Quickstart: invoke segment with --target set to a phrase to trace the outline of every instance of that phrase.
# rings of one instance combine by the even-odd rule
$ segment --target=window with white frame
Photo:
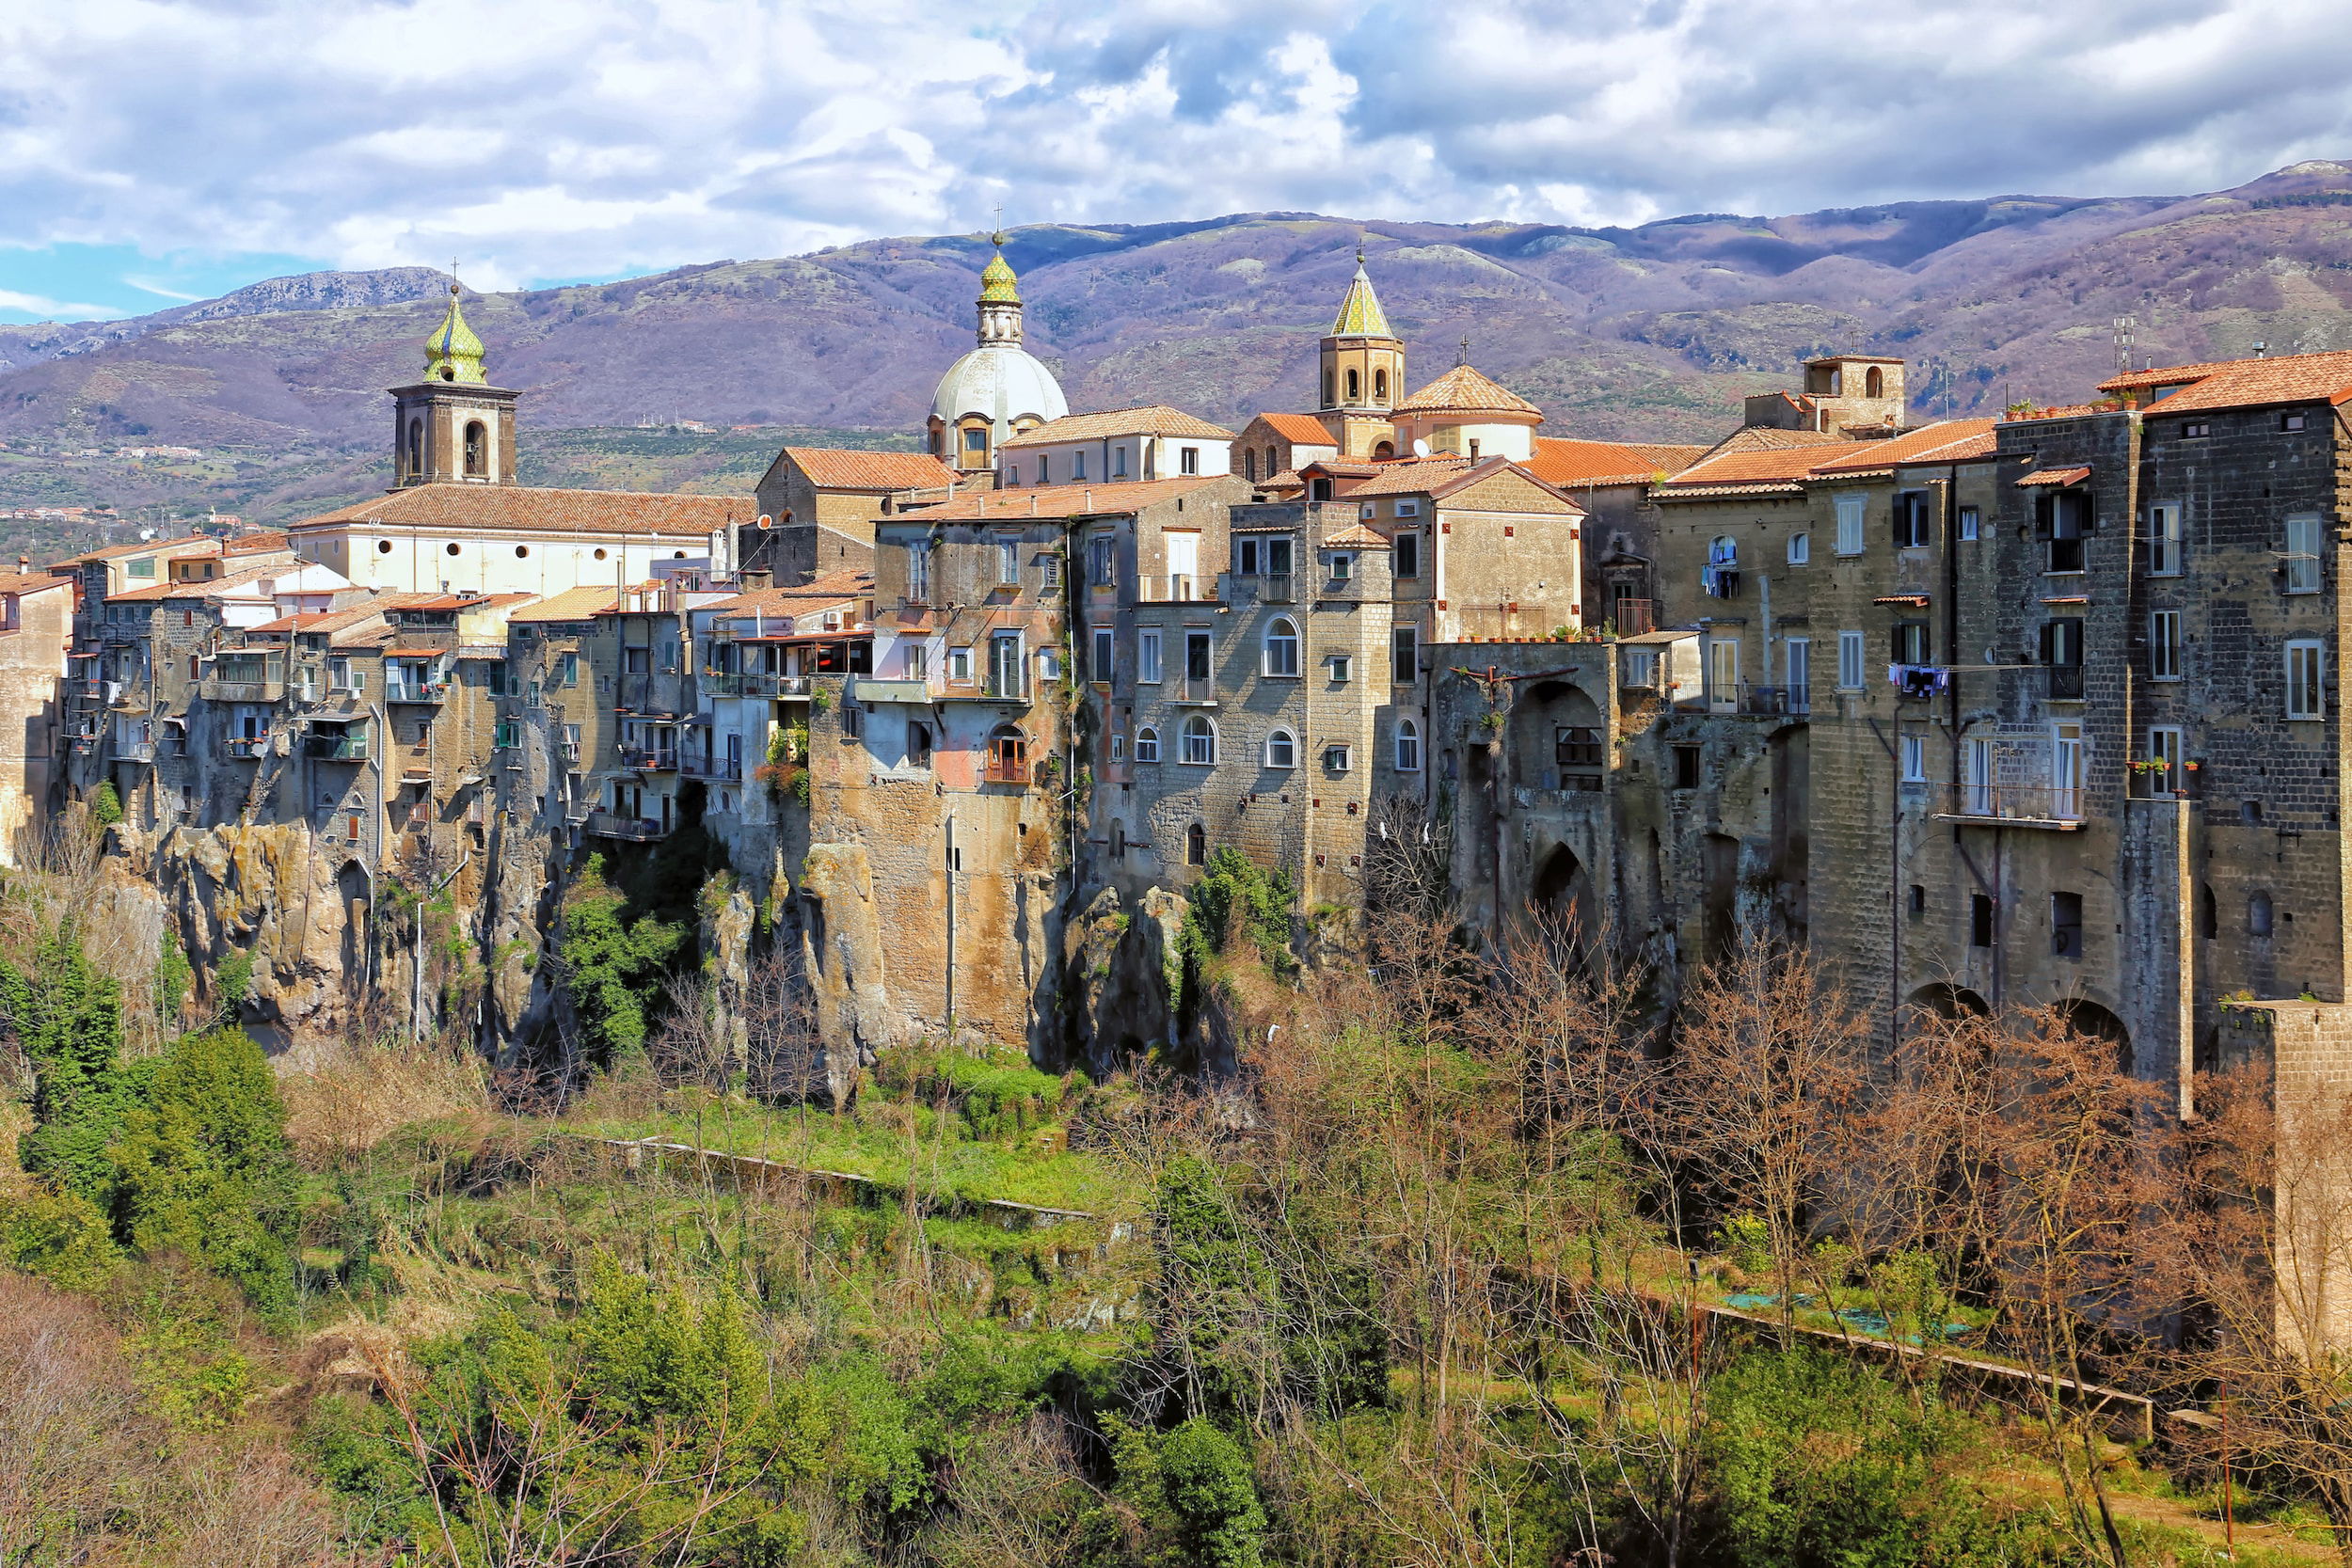
[[[1417,654],[1417,629],[1410,627],[1395,628],[1391,634],[1392,683],[1402,685],[1415,684],[1418,677]]]
[[[2291,720],[2316,720],[2322,718],[2322,687],[2324,675],[2324,645],[2319,640],[2294,640],[2284,644],[2285,716]]]
[[[998,562],[998,581],[1001,586],[1018,586],[1020,579],[1020,540],[1009,537],[996,540]]]
[[[1351,749],[1345,745],[1327,745],[1323,753],[1323,766],[1327,771],[1343,773],[1350,770],[1352,764]]]
[[[1789,536],[1787,546],[1787,560],[1789,564],[1802,565],[1809,562],[1809,534],[1804,531],[1796,531]]]
[[[1347,684],[1352,677],[1352,657],[1344,652],[1329,655],[1327,660],[1329,672],[1329,679],[1335,684]]]
[[[1841,630],[1839,634],[1838,656],[1838,686],[1843,690],[1861,690],[1865,685],[1866,639],[1864,632],[1856,630]]]
[[[947,679],[952,682],[968,683],[972,678],[972,649],[968,646],[949,648],[947,655]]]
[[[2321,585],[2320,518],[2318,514],[2303,514],[2285,518],[2284,591],[2290,594],[2318,593]]]
[[[2159,610],[2150,612],[2148,673],[2152,680],[2173,681],[2182,679],[2182,612],[2177,610]]]
[[[1263,674],[1277,677],[1295,677],[1299,673],[1299,639],[1296,625],[1287,617],[1279,617],[1270,625],[1263,641]]]
[[[1135,736],[1134,750],[1135,760],[1140,763],[1156,763],[1160,761],[1160,740],[1156,727],[1146,725],[1139,728]]]
[[[1421,742],[1416,722],[1410,719],[1401,719],[1394,735],[1394,764],[1396,770],[1403,772],[1418,772],[1421,768]]]
[[[1621,649],[1621,685],[1629,688],[1647,689],[1655,688],[1658,680],[1659,656],[1655,649],[1647,648]]]
[[[928,602],[930,591],[930,562],[931,547],[927,542],[910,544],[906,551],[908,580],[907,595],[910,600],[919,603]]]
[[[928,646],[922,643],[911,642],[904,646],[902,666],[905,679],[912,681],[922,681],[928,678]]]
[[[1109,735],[1109,748],[1111,760],[1116,763],[1125,760],[1127,748],[1127,737],[1121,733],[1115,731]]]
[[[1088,541],[1087,577],[1089,584],[1098,587],[1116,586],[1116,539],[1110,534],[1097,534]]]
[[[1354,556],[1344,552],[1334,552],[1329,557],[1329,579],[1334,582],[1343,582],[1352,579]]]
[[[1093,683],[1110,683],[1114,677],[1115,640],[1113,628],[1104,626],[1093,628],[1091,640],[1092,656],[1089,677]]]
[[[1180,473],[1185,475],[1198,475],[1200,471],[1200,449],[1196,447],[1180,448]]]
[[[1265,766],[1271,768],[1287,769],[1295,768],[1296,765],[1297,746],[1295,736],[1288,729],[1277,728],[1268,735],[1265,746]]]
[[[1979,508],[1965,505],[1957,511],[1958,538],[1965,543],[1979,540],[1981,529],[1981,514]]]
[[[1401,518],[1417,517],[1420,514],[1420,504],[1418,499],[1405,498],[1394,501],[1394,516]]]
[[[1183,721],[1180,733],[1180,762],[1195,766],[1213,766],[1216,759],[1216,732],[1214,723],[1206,715],[1196,713],[1186,717]]]
[[[1836,534],[1836,550],[1839,556],[1858,555],[1863,552],[1867,514],[1867,497],[1859,493],[1839,494],[1835,500]]]
[[[2151,576],[2177,576],[2183,572],[2183,508],[2177,503],[2160,503],[2150,506],[2148,514],[2148,569]]]
[[[1926,736],[1920,733],[1905,732],[1900,737],[1899,749],[1902,783],[1927,783],[1927,751]]]
[[[1789,639],[1785,646],[1788,708],[1791,713],[1803,714],[1810,711],[1810,642],[1808,639]]]
[[[2181,788],[2182,764],[2184,753],[2184,732],[2180,726],[2151,726],[2147,736],[2146,761],[2153,766],[2148,768],[2151,785],[2157,790],[2177,790]]]
[[[1162,680],[1162,634],[1158,628],[1145,628],[1138,631],[1136,671],[1136,678],[1140,683],[1156,684]]]

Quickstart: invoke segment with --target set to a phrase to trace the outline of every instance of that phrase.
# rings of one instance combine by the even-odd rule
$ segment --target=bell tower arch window
[[[465,426],[463,451],[464,475],[469,478],[484,478],[488,476],[488,441],[486,426],[481,420],[471,420]]]
[[[1360,396],[1360,388],[1359,372],[1356,369],[1350,368],[1345,372],[1346,400],[1351,403],[1359,401]]]
[[[421,475],[424,469],[423,451],[423,422],[421,419],[412,417],[407,423],[405,438],[405,474],[410,477]]]
[[[1389,400],[1389,375],[1385,367],[1374,371],[1374,396],[1375,401],[1384,404]]]

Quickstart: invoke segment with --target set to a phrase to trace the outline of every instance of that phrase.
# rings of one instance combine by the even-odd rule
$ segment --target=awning
[[[2090,467],[2074,467],[2064,468],[2041,470],[2019,479],[2016,483],[2019,487],[2046,486],[2068,487],[2087,481],[2093,475]]]
[[[1885,595],[1874,598],[1873,603],[1880,606],[1904,606],[1923,609],[1928,608],[1930,601],[1929,594],[1921,593]]]

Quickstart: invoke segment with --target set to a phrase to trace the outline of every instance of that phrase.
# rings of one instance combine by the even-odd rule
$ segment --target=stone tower
[[[1396,457],[1390,414],[1404,392],[1405,347],[1390,327],[1364,266],[1359,247],[1356,271],[1329,332],[1320,341],[1320,418],[1340,443],[1342,458]]]
[[[484,345],[462,317],[458,284],[452,282],[446,315],[426,342],[425,379],[390,389],[395,401],[395,488],[436,483],[502,484],[514,483],[516,391],[488,386],[483,366]]]

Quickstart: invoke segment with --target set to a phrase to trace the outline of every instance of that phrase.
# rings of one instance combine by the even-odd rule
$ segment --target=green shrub
[[[103,1207],[109,1199],[113,1168],[106,1150],[121,1129],[123,1113],[136,1097],[135,1073],[126,1071],[119,1061],[122,1013],[116,983],[94,971],[82,954],[75,927],[69,919],[49,931],[38,945],[29,974],[0,961],[0,1015],[14,1033],[35,1076],[34,1128],[20,1138],[19,1158],[23,1168]]]
[[[645,916],[627,920],[628,898],[606,879],[602,856],[592,856],[578,883],[564,898],[558,952],[564,966],[564,993],[580,1025],[585,1055],[596,1064],[608,1067],[643,1057],[649,1028],[647,1000],[658,989],[660,975],[686,942],[684,926]]]
[[[69,1290],[95,1291],[111,1276],[119,1260],[106,1215],[87,1198],[76,1193],[38,1191],[19,1196],[0,1195],[0,1259]]]
[[[124,821],[124,814],[116,786],[110,781],[100,784],[90,798],[89,807],[92,819],[101,826],[110,826]]]
[[[1180,944],[1196,967],[1211,954],[1222,954],[1230,938],[1237,936],[1252,943],[1264,963],[1283,973],[1295,966],[1289,949],[1295,888],[1286,868],[1268,872],[1229,846],[1211,852],[1202,875],[1187,893],[1189,903]]]

